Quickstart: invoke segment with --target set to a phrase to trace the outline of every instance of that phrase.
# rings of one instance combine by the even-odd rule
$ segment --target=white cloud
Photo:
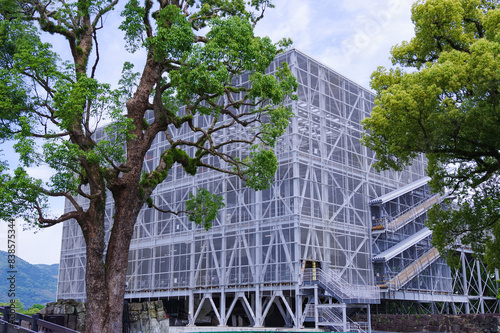
[[[295,47],[356,82],[368,88],[370,74],[380,65],[391,66],[389,59],[391,46],[413,37],[413,27],[410,17],[410,12],[413,1],[409,0],[389,0],[369,2],[365,0],[317,1],[294,1],[277,0],[275,9],[269,11],[257,31],[259,35],[268,35],[275,41],[285,37],[290,37],[294,42]]]
[[[276,1],[276,7],[272,9],[267,9],[264,19],[257,25],[256,32],[259,35],[264,36],[268,36],[275,42],[277,42],[283,38],[293,36],[294,42],[303,47],[307,46],[312,42],[308,28],[310,26],[312,5],[308,1],[292,0],[287,1]]]
[[[41,230],[39,229],[23,230],[23,221],[17,219],[14,224],[15,235],[16,255],[32,264],[50,264],[59,263],[61,245],[62,229],[62,225],[56,225],[56,226]],[[0,250],[4,251],[8,251],[7,245],[8,223],[4,221],[0,221]]]

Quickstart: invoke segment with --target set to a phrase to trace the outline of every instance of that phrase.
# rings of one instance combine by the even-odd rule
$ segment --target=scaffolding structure
[[[498,288],[498,272],[488,272],[484,264],[473,257],[469,248],[457,245],[456,254],[460,256],[461,266],[458,270],[449,267],[436,248],[431,245],[432,232],[425,226],[426,213],[433,205],[442,203],[446,196],[432,195],[427,184],[430,178],[426,177],[388,194],[370,201],[372,225],[373,264],[376,283],[382,291],[383,304],[375,309],[379,313],[395,312],[404,313],[442,313],[459,314],[499,312],[499,305],[496,295]]]
[[[386,171],[378,172],[373,168],[376,155],[361,144],[362,120],[370,115],[374,100],[372,93],[297,50],[291,50],[278,56],[268,70],[271,74],[281,62],[287,62],[299,82],[298,101],[288,101],[295,115],[286,134],[280,138],[275,149],[279,165],[273,187],[264,191],[255,191],[245,187],[244,182],[233,176],[200,169],[195,176],[187,176],[180,165],[173,169],[152,195],[155,205],[165,210],[182,210],[189,194],[199,188],[205,188],[224,197],[225,205],[209,231],[193,224],[184,216],[168,215],[146,207],[140,212],[130,250],[126,292],[127,299],[162,299],[169,312],[187,320],[190,325],[207,324],[226,326],[283,327],[327,326],[334,330],[369,330],[369,326],[354,323],[348,318],[356,308],[370,312],[370,305],[390,300],[409,299],[418,303],[450,303],[457,312],[486,311],[496,307],[483,289],[493,284],[494,279],[484,280],[480,263],[472,259],[467,251],[462,251],[465,271],[460,273],[451,270],[433,251],[429,241],[431,234],[424,229],[425,211],[441,199],[432,196],[427,186],[424,157],[419,157],[403,172]],[[58,290],[58,298],[85,299],[84,272],[85,256],[84,241],[77,223],[71,221],[64,224]],[[161,153],[168,145],[160,135],[153,144],[143,165],[148,171],[155,167]],[[223,132],[224,139],[245,135],[241,128],[227,129]],[[183,127],[169,129],[173,137],[191,136],[189,129]],[[248,152],[239,146],[224,148],[243,159]],[[112,224],[113,204],[109,201],[105,207],[108,227]],[[199,128],[207,125],[213,120],[205,116],[196,119]],[[425,255],[428,260],[412,270],[411,264]],[[243,75],[237,84],[248,85],[248,75]],[[454,295],[460,289],[462,299]]]

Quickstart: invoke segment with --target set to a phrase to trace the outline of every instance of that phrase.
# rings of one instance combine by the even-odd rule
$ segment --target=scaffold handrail
[[[304,269],[303,282],[315,283],[319,283],[341,301],[351,303],[380,303],[380,288],[376,286],[364,285],[358,285],[352,284],[342,279],[340,275],[333,270],[331,268],[328,273],[319,268],[311,268],[309,269]]]
[[[336,318],[342,323],[343,322],[342,317],[342,311],[340,308],[330,307],[318,307],[318,315],[329,320]],[[361,324],[352,320],[352,319],[346,316],[346,328],[348,332],[366,333],[366,330],[362,328]]]
[[[325,306],[318,307],[318,325],[323,326],[329,326],[334,329],[338,329],[343,332],[344,328],[349,332],[366,333],[366,330],[362,328],[361,324],[353,321],[346,315],[346,322],[344,323],[342,314],[340,309],[333,307],[329,307]],[[310,308],[306,310],[305,315],[307,317],[314,318],[314,308]]]
[[[417,275],[439,258],[440,256],[439,252],[437,248],[434,247],[420,257],[414,262],[409,265],[387,283],[387,286],[394,290],[398,290],[402,287],[414,277]]]
[[[429,198],[418,203],[407,210],[406,210],[397,216],[394,217],[391,222],[387,224],[387,231],[394,232],[401,228],[407,224],[414,219],[421,215],[425,212],[433,205],[439,202],[443,199],[439,194],[437,194]]]

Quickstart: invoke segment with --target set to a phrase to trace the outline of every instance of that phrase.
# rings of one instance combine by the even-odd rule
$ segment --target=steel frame
[[[386,201],[379,199],[372,200],[371,207],[373,226],[373,238],[374,270],[377,284],[387,288],[381,297],[387,300],[385,306],[378,307],[377,311],[388,312],[387,304],[397,304],[398,310],[393,307],[390,311],[402,313],[473,313],[498,312],[499,304],[496,298],[498,272],[488,272],[484,264],[472,256],[471,251],[461,246],[456,250],[461,259],[461,267],[457,269],[450,268],[443,259],[436,256],[438,252],[431,244],[432,235],[425,226],[426,213],[416,209],[425,205],[427,210],[431,207],[426,202],[442,202],[431,194],[428,185],[424,182],[417,182],[418,186],[405,192],[398,190],[399,195],[391,197]],[[413,208],[417,213],[399,228],[387,228],[404,215],[409,215]],[[422,234],[427,236],[413,243],[406,242],[414,235]],[[425,264],[414,266],[425,258],[432,258]],[[410,267],[415,274],[411,275],[405,274]],[[406,243],[400,247],[400,253],[394,252],[398,245]],[[400,280],[400,276],[409,278]]]
[[[405,172],[384,171],[379,173],[374,170],[375,155],[360,143],[362,132],[361,120],[370,115],[375,95],[295,49],[277,57],[268,70],[272,74],[278,64],[286,61],[299,82],[298,101],[288,102],[295,114],[288,131],[278,142],[275,151],[280,162],[274,185],[268,190],[256,192],[245,187],[242,181],[232,176],[217,174],[209,170],[200,170],[195,177],[186,176],[181,167],[175,167],[153,194],[154,203],[163,209],[181,210],[190,193],[201,187],[222,195],[226,204],[209,231],[190,223],[186,217],[165,214],[144,207],[139,216],[129,254],[126,297],[132,299],[184,299],[190,326],[201,320],[211,311],[218,325],[225,326],[251,325],[257,327],[266,326],[273,312],[281,314],[283,326],[299,328],[307,324],[307,312],[313,307],[317,326],[319,304],[337,304],[332,295],[327,295],[318,287],[305,287],[302,283],[302,272],[306,262],[314,262],[334,271],[344,280],[354,285],[375,285],[371,254],[382,249],[376,235],[372,238],[372,223],[367,202],[425,177],[425,159],[420,155]],[[75,221],[64,224],[60,271],[57,297],[84,300],[84,242]],[[166,141],[160,135],[155,141],[144,163],[144,169],[155,168],[160,153],[166,146]],[[401,196],[389,209],[400,210],[410,206],[416,198]],[[218,140],[245,135],[242,129],[227,129]],[[235,145],[226,150],[244,159],[249,152]],[[171,136],[189,136],[189,130],[169,128]],[[107,202],[106,214],[110,225],[113,215],[113,202]],[[415,232],[414,223],[402,228],[405,235]],[[204,126],[212,119],[206,116],[197,119],[199,126]],[[468,311],[487,306],[482,297],[477,306],[470,305]],[[239,77],[239,85],[247,84],[248,76]]]

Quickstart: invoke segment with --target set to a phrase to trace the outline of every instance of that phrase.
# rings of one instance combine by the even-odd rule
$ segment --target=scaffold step
[[[435,204],[443,200],[439,195],[435,195],[421,203],[413,207],[401,215],[391,222],[387,224],[387,230],[391,232],[395,232],[410,222],[424,213],[428,210]]]
[[[430,250],[420,257],[414,262],[401,271],[401,272],[389,281],[388,280],[387,286],[392,289],[398,290],[429,266],[436,260],[440,257],[439,250],[433,246]]]

